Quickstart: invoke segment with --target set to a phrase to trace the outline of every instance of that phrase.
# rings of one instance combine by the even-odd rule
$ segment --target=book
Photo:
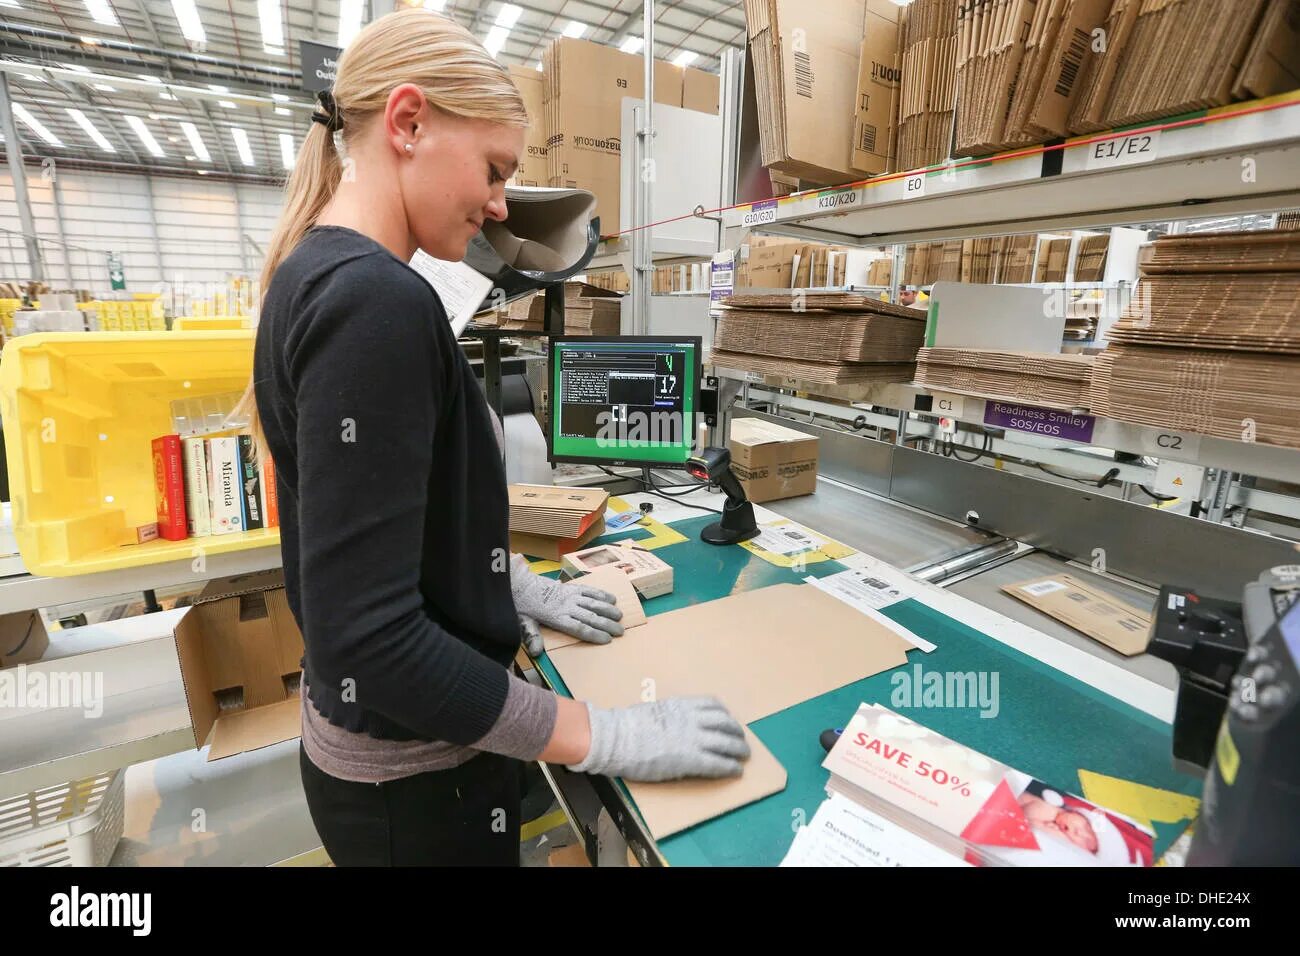
[[[975,865],[1098,866],[1152,866],[1155,833],[1135,821],[1009,767],[884,707],[862,703],[822,765],[831,772],[827,792],[842,795],[951,853],[962,854]]]
[[[189,536],[206,536],[211,534],[211,518],[208,488],[207,448],[203,438],[190,438],[182,439],[186,511]]]
[[[265,526],[261,474],[256,461],[254,443],[251,435],[243,434],[237,436],[239,446],[241,487],[244,507],[245,523],[245,530],[261,529]]]
[[[166,540],[184,540],[188,535],[181,444],[179,436],[174,433],[153,438],[152,447],[159,535]]]
[[[209,478],[209,493],[212,505],[211,516],[211,530],[214,535],[238,532],[244,530],[242,495],[241,491],[238,440],[234,437],[208,438]]]
[[[278,503],[278,491],[276,481],[276,472],[273,459],[268,455],[262,465],[262,484],[265,513],[264,527],[269,528],[278,527],[280,523]]]

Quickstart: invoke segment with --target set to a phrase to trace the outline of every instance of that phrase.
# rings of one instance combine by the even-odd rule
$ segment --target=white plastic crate
[[[106,866],[123,834],[125,770],[115,770],[97,776],[50,787],[0,801],[0,867],[39,866]]]

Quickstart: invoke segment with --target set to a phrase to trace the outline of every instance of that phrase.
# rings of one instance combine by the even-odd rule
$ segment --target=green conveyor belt
[[[844,726],[861,702],[882,704],[987,755],[1072,792],[1081,794],[1080,769],[1186,794],[1199,794],[1203,781],[1172,770],[1170,726],[912,599],[887,608],[883,613],[938,646],[933,653],[909,652],[908,672],[919,663],[925,670],[997,673],[999,682],[999,711],[996,717],[982,718],[977,708],[932,708],[899,706],[893,701],[895,669],[855,683],[754,722],[750,727],[788,771],[786,790],[658,842],[661,852],[671,865],[777,865],[792,841],[799,812],[809,820],[825,795],[827,772],[820,767],[824,754],[817,739],[824,729]],[[699,531],[714,518],[705,515],[672,524],[689,539],[655,551],[674,567],[674,592],[644,602],[650,615],[744,591],[844,570],[836,561],[811,564],[800,574],[774,566],[739,547],[714,547],[698,541]],[[1156,854],[1162,853],[1184,827],[1156,824]],[[548,658],[539,665],[557,689],[566,686]]]

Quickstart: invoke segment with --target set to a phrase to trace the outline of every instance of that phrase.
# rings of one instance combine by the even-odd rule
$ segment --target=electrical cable
[[[1177,496],[1168,496],[1159,494],[1153,491],[1143,484],[1136,485],[1140,490],[1153,499],[1158,502],[1164,502],[1177,500]]]
[[[653,473],[647,469],[647,473],[651,476],[649,480],[639,475],[620,475],[603,466],[597,466],[604,472],[612,477],[637,481],[646,489],[645,493],[659,497],[682,506],[715,514],[723,514],[720,510],[684,501],[678,499],[695,491],[709,487],[706,483],[696,482],[679,485],[660,486],[654,483]],[[663,489],[670,488],[685,488],[689,490],[674,493]]]

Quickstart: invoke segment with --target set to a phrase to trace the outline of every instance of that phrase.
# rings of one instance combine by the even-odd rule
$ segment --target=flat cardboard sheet
[[[722,814],[784,790],[787,780],[786,771],[773,755],[747,727],[745,734],[752,752],[740,777],[717,780],[694,779],[659,783],[633,782],[626,784],[654,839],[661,839]]]
[[[657,700],[677,696],[715,696],[744,725],[847,684],[906,663],[907,641],[840,601],[808,585],[780,584],[657,615],[607,645],[573,644],[551,653],[552,661],[574,697],[601,707],[621,707],[641,703],[649,690]],[[629,786],[655,836],[665,836],[784,788],[784,773],[774,774],[771,757],[750,737],[753,754],[741,779],[725,781],[685,781]]]
[[[808,585],[780,584],[661,614],[608,645],[573,644],[554,653],[551,658],[573,695],[603,707],[627,706],[642,701],[649,680],[656,698],[705,695],[719,697],[737,719],[746,724],[844,685],[906,663],[907,642],[854,609]]]
[[[1146,650],[1152,620],[1150,615],[1114,598],[1071,575],[1062,574],[1002,586],[1006,593],[1126,656],[1132,656]]]
[[[647,619],[630,577],[615,567],[610,566],[595,570],[574,581],[562,586],[573,586],[580,584],[600,588],[613,594],[616,599],[616,605],[623,614],[621,621],[626,632],[632,628],[645,624]],[[547,654],[555,650],[574,644],[582,643],[580,639],[548,627],[539,627]]]

